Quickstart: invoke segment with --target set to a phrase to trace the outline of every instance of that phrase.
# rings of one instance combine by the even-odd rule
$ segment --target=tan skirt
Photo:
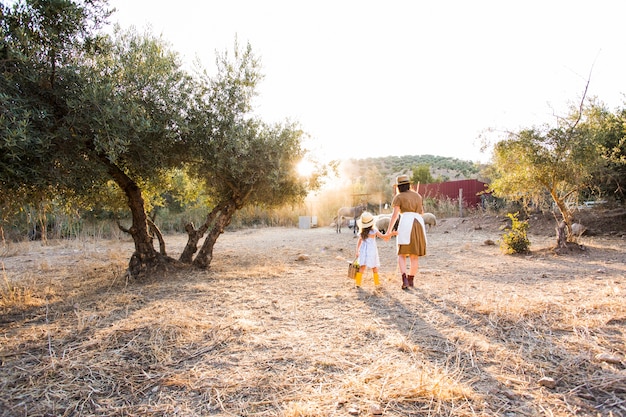
[[[409,244],[402,245],[398,245],[398,255],[415,255],[422,256],[426,255],[426,239],[425,234],[420,222],[417,220],[415,220],[412,227],[411,234],[411,239]]]

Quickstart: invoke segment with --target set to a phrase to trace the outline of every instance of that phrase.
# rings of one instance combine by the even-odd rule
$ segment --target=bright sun
[[[306,177],[310,176],[314,171],[315,167],[314,168],[314,164],[307,160],[302,160],[297,166],[297,168],[298,172],[301,176]]]

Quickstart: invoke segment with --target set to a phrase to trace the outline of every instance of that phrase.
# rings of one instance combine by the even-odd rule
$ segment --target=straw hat
[[[365,228],[373,226],[374,222],[374,217],[371,213],[367,212],[363,212],[361,216],[357,221],[357,224],[360,229],[365,229]]]
[[[396,185],[408,184],[410,183],[410,179],[408,175],[404,174],[396,177]]]

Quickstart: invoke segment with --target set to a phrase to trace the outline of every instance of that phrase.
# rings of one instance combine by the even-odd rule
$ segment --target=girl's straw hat
[[[363,212],[361,216],[357,221],[357,225],[358,225],[360,229],[362,229],[373,226],[374,222],[374,217],[371,213],[367,212]]]

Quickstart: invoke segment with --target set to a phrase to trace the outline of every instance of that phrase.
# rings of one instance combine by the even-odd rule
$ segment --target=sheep
[[[375,225],[378,230],[382,233],[384,233],[388,230],[390,221],[391,219],[391,215],[385,214],[380,214],[382,215],[375,216]]]
[[[573,223],[570,228],[567,234],[567,227],[565,221],[561,221],[556,229],[557,243],[559,248],[567,248],[568,241],[571,242],[577,242],[581,235],[588,229],[580,223]]]
[[[430,230],[431,226],[436,226],[437,222],[435,215],[427,212],[422,215],[425,225],[428,225],[428,230]]]
[[[579,223],[573,223],[571,226],[571,232],[572,236],[576,236],[578,238],[588,229],[583,225]]]

